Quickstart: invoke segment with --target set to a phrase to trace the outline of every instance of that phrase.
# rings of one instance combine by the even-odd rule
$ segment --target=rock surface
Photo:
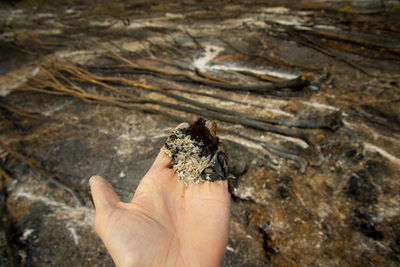
[[[199,115],[216,120],[219,126],[219,134],[229,154],[232,209],[230,236],[223,266],[395,266],[400,264],[400,169],[399,118],[400,47],[397,1],[353,1],[346,3],[338,1],[298,1],[262,3],[258,1],[237,2],[233,1],[137,1],[99,2],[61,1],[57,4],[22,1],[12,5],[2,4],[0,14],[0,51],[2,63],[0,69],[0,166],[1,184],[0,265],[23,266],[113,266],[112,260],[92,228],[94,212],[88,191],[88,178],[96,173],[109,179],[122,200],[129,201],[138,184],[174,127],[181,121],[193,122]]]

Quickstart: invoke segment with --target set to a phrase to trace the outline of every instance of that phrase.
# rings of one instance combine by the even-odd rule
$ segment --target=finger
[[[154,169],[159,169],[170,168],[171,160],[171,158],[166,155],[163,151],[160,151],[155,160],[151,168],[151,169],[156,168]]]
[[[174,172],[171,166],[171,158],[166,155],[163,151],[160,151],[153,164],[146,174],[142,179],[139,184],[132,199],[133,202],[139,197],[148,195],[148,192],[152,194],[161,188],[163,188],[163,185],[173,177],[174,177]]]
[[[100,176],[92,176],[89,181],[90,187],[96,210],[100,210],[107,209],[111,207],[120,201],[111,184],[103,178]]]

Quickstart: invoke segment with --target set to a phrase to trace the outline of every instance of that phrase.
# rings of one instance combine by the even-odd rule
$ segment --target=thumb
[[[92,195],[96,210],[102,210],[110,208],[115,204],[121,201],[115,192],[111,184],[102,177],[100,176],[92,176],[89,180]]]

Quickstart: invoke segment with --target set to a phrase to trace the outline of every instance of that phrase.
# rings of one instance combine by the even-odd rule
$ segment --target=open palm
[[[160,152],[153,165],[141,181],[131,202],[127,203],[121,202],[110,184],[100,176],[94,176],[89,180],[96,209],[95,224],[96,231],[103,241],[117,266],[218,266],[222,262],[228,237],[230,209],[230,199],[226,181],[206,182],[196,185],[190,184],[186,186],[180,181],[170,166],[171,159]]]

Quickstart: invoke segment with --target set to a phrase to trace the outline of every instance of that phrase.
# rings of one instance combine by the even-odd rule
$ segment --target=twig
[[[358,45],[374,49],[374,50],[388,52],[395,55],[400,55],[400,49],[394,46],[389,46],[389,42],[376,43],[365,39],[364,40],[356,38],[352,34],[351,36],[348,34],[331,31],[315,30],[316,29],[311,30],[307,30],[297,29],[291,28],[291,30],[300,32],[305,34],[312,35],[316,36],[320,38],[321,37],[328,38],[334,40],[338,40],[344,42],[352,43]]]
[[[265,81],[274,82],[278,82],[282,81],[282,79],[275,77],[267,75],[263,75],[259,74],[249,71],[238,71],[239,73],[254,77],[255,77],[261,80]]]
[[[339,112],[334,112],[327,115],[319,117],[312,119],[304,119],[300,120],[292,121],[281,119],[276,119],[261,117],[254,117],[255,120],[261,121],[273,124],[283,125],[291,128],[293,127],[305,129],[328,129],[334,131],[342,126],[341,116]]]
[[[31,113],[28,113],[18,109],[12,107],[0,102],[0,108],[2,108],[10,112],[14,113],[18,115],[32,119],[42,119],[41,117],[36,115],[32,115]]]
[[[239,124],[258,130],[277,133],[282,135],[300,138],[308,143],[309,143],[308,136],[304,133],[300,131],[295,131],[292,129],[282,129],[269,125],[245,118],[241,118],[230,116],[225,115],[215,111],[198,109],[190,107],[185,106],[181,106],[170,103],[165,102],[149,101],[148,103],[156,104],[162,106],[173,109],[191,113],[196,115],[205,117],[234,124]]]
[[[117,58],[137,69],[141,69],[174,77],[180,77],[185,78],[192,82],[194,82],[205,85],[220,88],[225,90],[234,91],[248,91],[258,93],[270,93],[275,90],[286,89],[300,90],[309,84],[310,75],[311,74],[307,73],[296,78],[275,83],[271,84],[253,85],[248,86],[244,85],[240,85],[232,84],[229,82],[221,83],[223,82],[217,82],[207,79],[195,76],[188,73],[178,71],[170,72],[172,71],[167,71],[157,68],[141,66],[122,56],[118,54],[113,51],[111,51],[115,56]]]
[[[191,35],[189,31],[185,30],[184,29],[185,34],[189,36],[193,41],[195,43],[199,50],[203,51],[205,50],[203,46],[198,42],[197,38],[196,38],[192,35]]]
[[[264,108],[264,106],[255,104],[253,103],[240,101],[224,97],[217,95],[206,93],[190,90],[185,89],[181,89],[165,87],[164,90],[169,90],[178,92],[182,92],[192,94],[213,98],[224,101],[235,103],[247,106],[251,106],[259,108]]]
[[[195,106],[218,112],[224,114],[235,116],[239,118],[246,118],[252,120],[273,124],[286,126],[290,128],[297,127],[295,128],[312,129],[323,129],[336,130],[342,125],[340,115],[338,112],[333,113],[320,117],[313,119],[308,119],[293,121],[282,119],[275,119],[257,116],[253,115],[230,110],[203,103],[163,90],[153,90],[162,94],[180,101],[191,104]]]
[[[278,147],[277,145],[267,142],[259,140],[254,139],[250,137],[246,136],[230,130],[222,130],[225,132],[229,134],[234,135],[240,138],[250,141],[263,147],[271,153],[282,158],[292,160],[298,163],[300,173],[304,173],[308,164],[307,160],[282,147]]]
[[[213,83],[207,82],[203,84],[220,88],[225,90],[236,91],[247,91],[257,93],[271,93],[272,91],[284,89],[301,90],[309,84],[309,76],[307,73],[296,78],[275,83],[271,84],[255,85],[250,86],[236,85]]]
[[[148,84],[142,83],[138,83],[134,81],[127,79],[123,77],[115,77],[99,76],[95,74],[86,71],[87,75],[90,75],[91,79],[96,79],[101,81],[105,81],[115,83],[120,83],[118,84],[153,90],[161,88],[158,86],[153,86]],[[260,108],[264,108],[264,106],[246,102],[236,100],[224,97],[217,95],[199,92],[197,91],[180,88],[174,87],[163,87],[164,90],[168,90],[193,94],[209,97],[221,100],[240,104],[248,106],[252,106]],[[132,95],[124,93],[120,91],[122,95],[130,96]],[[114,87],[113,91],[119,93]],[[62,78],[65,79],[65,77]]]
[[[298,156],[280,151],[266,145],[264,141],[261,145],[273,154],[274,154],[281,157],[292,160],[298,163],[299,167],[299,172],[301,173],[305,173],[307,165],[307,162],[302,158]]]
[[[264,56],[266,55],[251,54],[240,49],[235,46],[231,43],[225,40],[221,39],[219,39],[219,40],[227,45],[237,52],[246,56],[255,58],[254,57],[263,59],[267,61],[276,65],[286,66],[289,67],[306,69],[307,70],[319,71],[323,70],[319,67],[309,66],[298,64],[294,64],[284,61],[281,59],[277,60],[270,57]]]
[[[231,84],[231,82],[226,81],[210,75],[206,73],[202,72],[197,68],[195,68],[195,73],[199,76],[206,79],[220,83],[224,83]]]
[[[130,94],[124,93],[124,98],[118,97],[104,96],[85,92],[81,93],[75,90],[70,89],[65,86],[60,86],[60,83],[55,81],[56,77],[47,70],[47,73],[55,84],[44,83],[48,86],[53,88],[54,90],[66,93],[84,100],[95,100],[115,104],[120,106],[127,107],[146,112],[160,112],[138,104],[152,104],[180,111],[187,112],[200,116],[209,117],[218,120],[236,124],[238,123],[246,126],[260,130],[272,132],[288,136],[291,136],[303,139],[304,141],[309,142],[307,135],[301,131],[293,129],[285,129],[264,123],[268,122],[266,118],[258,117],[212,106],[207,104],[201,103],[172,93],[167,90],[162,90],[153,86],[145,84],[136,84],[143,88],[166,95],[180,101],[202,108],[207,110],[193,108],[191,107],[178,105],[171,103],[149,99],[142,99],[131,96]],[[99,76],[93,75],[83,70],[81,71],[68,66],[67,70],[73,75],[80,79],[94,83],[119,94],[121,93],[121,91],[96,80]],[[122,82],[134,85],[137,83],[125,79]],[[306,80],[303,75],[300,80]],[[106,80],[110,80],[110,78],[106,78]],[[117,80],[121,82],[121,78]],[[86,77],[81,77],[83,75]],[[115,80],[116,78],[111,79]]]
[[[358,70],[363,73],[369,76],[376,77],[378,77],[377,76],[367,71],[359,66],[355,64],[343,57],[338,55],[337,53],[331,52],[326,49],[323,48],[314,43],[313,41],[306,37],[298,34],[297,36],[307,41],[298,40],[296,41],[315,50],[330,57],[334,58],[344,63],[353,68]]]

